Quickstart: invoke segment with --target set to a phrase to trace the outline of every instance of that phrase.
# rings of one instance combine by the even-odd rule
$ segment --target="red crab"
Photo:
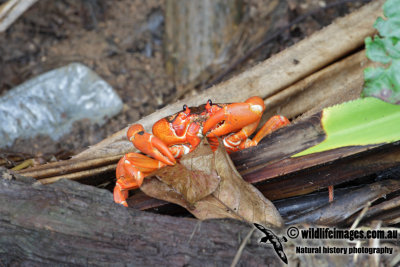
[[[289,123],[288,119],[282,116],[275,116],[269,119],[252,139],[247,138],[256,130],[265,109],[264,101],[259,97],[251,97],[243,103],[223,104],[213,104],[210,99],[205,105],[190,108],[184,105],[183,110],[173,115],[161,119],[152,126],[152,134],[145,132],[143,126],[139,124],[134,124],[128,129],[127,136],[138,150],[152,157],[152,159],[140,153],[128,153],[118,161],[116,172],[117,181],[114,190],[114,202],[127,206],[126,200],[128,196],[128,190],[140,187],[144,178],[157,169],[169,165],[174,165],[177,158],[194,150],[205,135],[214,150],[218,145],[217,137],[221,137],[228,153],[257,145],[259,141],[269,133]]]

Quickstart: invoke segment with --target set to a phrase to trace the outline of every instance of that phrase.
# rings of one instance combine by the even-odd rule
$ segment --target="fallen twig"
[[[235,267],[239,261],[243,251],[248,241],[249,243],[250,238],[253,233],[255,229],[256,228],[252,228],[243,240],[232,262],[230,266],[233,267]]]
[[[9,0],[1,5],[0,6],[0,32],[4,32],[10,25],[30,7],[38,1],[39,0]]]

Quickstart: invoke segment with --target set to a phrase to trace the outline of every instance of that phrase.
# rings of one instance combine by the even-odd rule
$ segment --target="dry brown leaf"
[[[217,188],[220,182],[220,178],[217,173],[214,161],[214,156],[210,149],[209,145],[204,145],[202,142],[195,151],[182,157],[179,163],[173,166],[168,166],[160,169],[153,174],[161,181],[169,186],[177,192],[183,195],[183,198],[191,205],[214,192]]]
[[[177,204],[184,207],[198,219],[225,218],[231,218],[243,220],[253,223],[257,223],[269,226],[275,226],[279,227],[283,225],[283,221],[280,215],[272,203],[268,200],[254,187],[250,184],[244,181],[240,175],[236,170],[230,158],[221,144],[214,154],[207,143],[202,142],[196,150],[182,158],[180,162],[174,166],[170,167],[166,167],[156,172],[158,179],[146,179],[140,188],[143,192],[150,196]]]
[[[181,206],[185,208],[190,212],[197,218],[202,220],[206,219],[217,218],[232,218],[240,220],[244,219],[232,211],[216,198],[214,196],[210,195],[203,199],[195,203],[195,205],[191,205],[185,200],[183,196],[164,183],[157,179],[145,179],[145,181],[142,185],[141,188],[144,193],[152,197],[173,203]]]

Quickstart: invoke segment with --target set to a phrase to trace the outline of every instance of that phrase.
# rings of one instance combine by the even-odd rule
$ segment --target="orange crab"
[[[159,120],[152,127],[153,134],[145,132],[143,126],[139,124],[134,124],[128,129],[127,136],[136,148],[153,158],[137,153],[128,153],[118,161],[116,172],[117,181],[114,190],[114,202],[127,206],[128,191],[140,187],[144,178],[154,171],[167,165],[174,165],[177,159],[183,155],[191,152],[197,147],[203,137],[206,136],[212,148],[216,149],[218,145],[218,137],[222,138],[224,145],[229,153],[249,147],[257,145],[259,141],[269,133],[289,123],[288,119],[282,116],[275,116],[269,119],[252,139],[247,138],[256,130],[265,109],[264,101],[259,97],[251,97],[243,103],[221,104],[213,104],[209,99],[205,105],[190,108],[184,105],[183,110],[175,114]]]

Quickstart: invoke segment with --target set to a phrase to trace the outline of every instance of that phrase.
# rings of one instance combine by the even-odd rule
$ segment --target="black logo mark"
[[[287,239],[284,235],[282,238],[278,238],[272,231],[259,224],[255,223],[254,222],[255,227],[261,231],[265,234],[265,236],[261,238],[260,243],[266,243],[269,241],[273,246],[277,254],[284,263],[288,264],[288,261],[285,253],[284,252],[283,247],[281,242],[287,242]]]

